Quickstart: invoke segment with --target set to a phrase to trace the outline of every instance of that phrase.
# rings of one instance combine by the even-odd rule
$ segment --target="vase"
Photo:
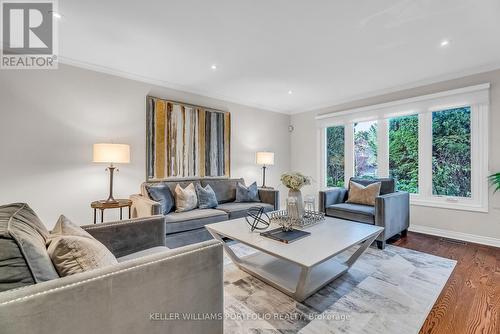
[[[289,189],[288,197],[294,197],[297,199],[297,203],[296,203],[298,211],[299,217],[300,218],[302,218],[304,215],[304,204],[302,198],[302,194],[300,190]]]

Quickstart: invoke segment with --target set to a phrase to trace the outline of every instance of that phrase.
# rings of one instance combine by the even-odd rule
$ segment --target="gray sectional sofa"
[[[102,243],[115,255],[120,263],[60,278],[47,254],[46,243],[49,233],[33,211],[26,204],[18,203],[0,207],[0,334],[36,333],[40,334],[69,333],[75,334],[134,333],[205,333],[219,334],[223,332],[223,259],[221,242],[212,240],[172,250],[165,247],[165,216],[155,216],[131,220],[83,226],[85,230]],[[167,320],[164,315],[169,314],[211,314],[219,317],[207,321]]]
[[[235,202],[236,198],[236,185],[239,183],[245,184],[244,179],[214,178],[197,178],[187,179],[183,178],[164,181],[153,182],[146,182],[141,185],[141,193],[130,197],[132,201],[132,217],[147,217],[153,215],[161,214],[161,205],[150,198],[146,188],[147,185],[154,185],[160,182],[165,183],[169,188],[173,196],[177,184],[184,188],[191,183],[195,184],[197,183],[204,187],[209,184],[216,194],[218,205],[217,207],[213,209],[197,209],[190,211],[178,213],[175,212],[175,207],[165,216],[166,226],[166,243],[169,248],[175,248],[198,242],[209,240],[211,236],[204,226],[213,223],[246,216],[246,213],[249,208],[255,206],[263,206],[266,212],[279,209],[279,191],[272,189],[259,189],[259,194],[260,202]]]

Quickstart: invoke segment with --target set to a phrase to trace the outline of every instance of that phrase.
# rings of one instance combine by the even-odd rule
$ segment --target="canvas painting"
[[[147,180],[160,180],[177,177],[188,177],[225,176],[229,177],[230,173],[230,113],[222,111],[170,101],[154,97],[147,96]]]

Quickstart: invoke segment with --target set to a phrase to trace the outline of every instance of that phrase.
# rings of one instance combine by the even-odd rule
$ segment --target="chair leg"
[[[407,235],[408,229],[406,229],[401,232],[401,237],[407,237]]]
[[[385,248],[386,242],[384,241],[378,241],[377,239],[376,244],[377,242],[377,246],[380,250],[384,250]]]

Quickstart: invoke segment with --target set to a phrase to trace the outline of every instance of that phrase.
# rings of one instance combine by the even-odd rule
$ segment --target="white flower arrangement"
[[[284,185],[288,188],[294,190],[300,190],[303,186],[312,184],[311,183],[311,178],[308,176],[306,176],[299,172],[286,172],[281,175],[281,179],[280,179],[283,185]]]

